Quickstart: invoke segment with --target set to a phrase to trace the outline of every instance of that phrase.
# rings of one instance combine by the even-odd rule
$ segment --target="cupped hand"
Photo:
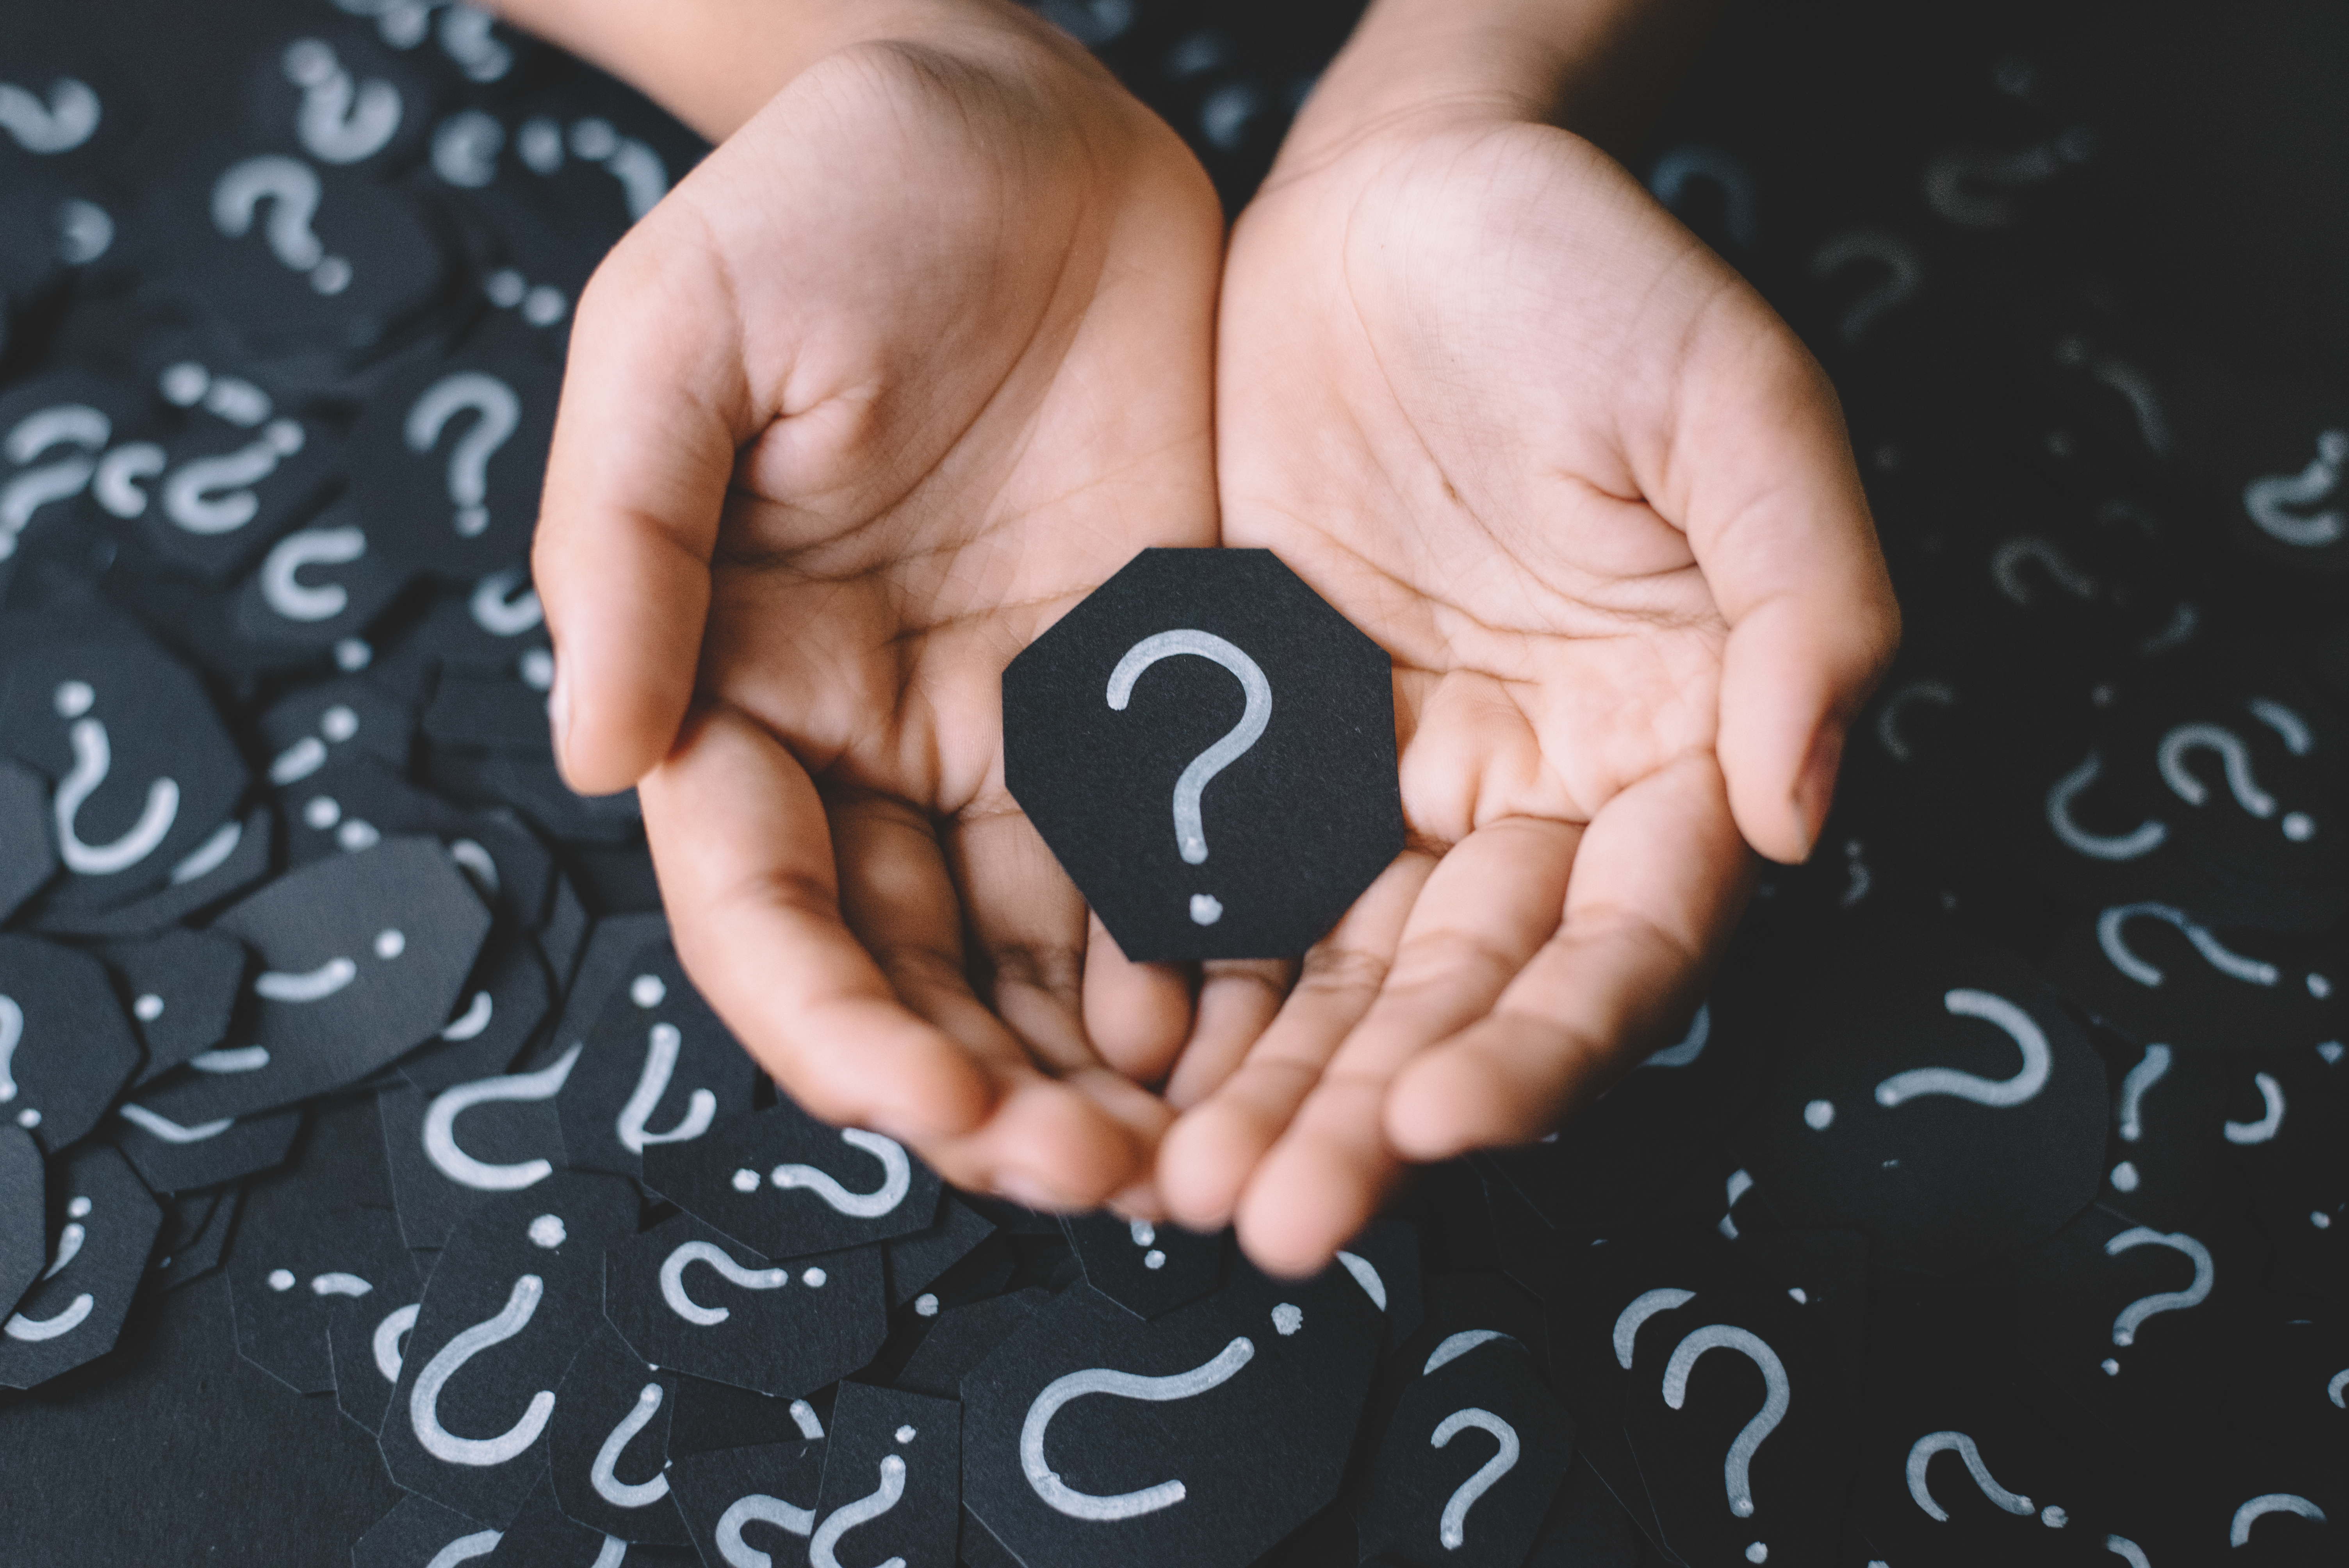
[[[1009,5],[967,7],[933,36],[854,42],[802,70],[667,198],[607,259],[580,302],[533,563],[558,654],[552,714],[565,776],[590,792],[636,786],[680,957],[715,1007],[783,1088],[812,1113],[905,1140],[954,1181],[1043,1204],[1093,1204],[1145,1178],[1167,1110],[1133,1080],[1160,1072],[1190,1026],[1191,998],[1179,976],[1124,964],[1003,786],[999,674],[1036,634],[1145,546],[1215,543],[1209,356],[1223,222],[1209,182],[1180,142],[1077,48]]]
[[[1285,1272],[1318,1268],[1372,1212],[1409,1162],[1537,1137],[1686,1016],[1751,884],[1753,850],[1785,861],[1806,857],[1825,817],[1846,724],[1890,655],[1899,620],[1833,392],[1818,368],[1760,298],[1593,145],[1549,126],[1456,108],[1389,121],[1282,164],[1237,226],[1227,262],[1220,327],[1218,442],[1225,543],[1269,548],[1392,655],[1403,807],[1412,845],[1309,957],[1284,1009],[1250,1047],[1191,1048],[1169,1085],[1185,1111],[1162,1145],[1159,1191],[1177,1218],[1205,1227],[1233,1219],[1250,1254]]]

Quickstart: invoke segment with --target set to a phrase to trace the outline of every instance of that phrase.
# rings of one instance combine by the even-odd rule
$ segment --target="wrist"
[[[1387,132],[1476,124],[1541,123],[1556,125],[1612,147],[1636,132],[1665,75],[1716,9],[1720,0],[1373,0],[1362,21],[1309,98],[1282,151],[1276,177],[1328,160],[1350,146]]]
[[[822,58],[859,44],[902,41],[987,58],[1037,48],[1077,48],[1009,0],[492,0],[500,16],[626,80],[712,141],[723,140],[793,78]]]

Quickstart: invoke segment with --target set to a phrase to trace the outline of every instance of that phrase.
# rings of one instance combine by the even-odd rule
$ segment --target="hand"
[[[1751,883],[1750,846],[1785,861],[1806,856],[1826,810],[1845,725],[1891,655],[1898,617],[1831,387],[1757,294],[1593,145],[1501,104],[1453,99],[1336,138],[1307,120],[1235,232],[1220,323],[1218,459],[1226,544],[1268,547],[1392,653],[1408,850],[1306,961],[1295,992],[1251,1048],[1188,1051],[1169,1088],[1185,1112],[1162,1146],[1159,1191],[1177,1219],[1202,1228],[1232,1220],[1255,1259],[1284,1273],[1319,1268],[1374,1211],[1405,1163],[1537,1137],[1686,1017]]]
[[[1144,546],[1215,543],[1209,369],[1222,217],[1206,178],[1177,139],[1076,47],[1009,5],[956,5],[919,35],[853,41],[802,67],[612,253],[580,302],[533,565],[559,655],[551,710],[565,776],[590,792],[636,786],[680,957],[713,1006],[783,1088],[813,1114],[906,1141],[951,1181],[1042,1205],[1093,1205],[1145,1176],[1168,1111],[1131,1078],[1159,1073],[1189,1027],[1191,998],[1179,975],[1125,964],[1003,786],[999,676],[1010,656]]]

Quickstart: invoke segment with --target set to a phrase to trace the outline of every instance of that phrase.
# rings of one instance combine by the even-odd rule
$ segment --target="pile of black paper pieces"
[[[143,1427],[88,1449],[173,1513],[166,1430],[235,1379],[171,1381],[195,1324],[326,1419],[234,1434],[287,1514],[340,1518],[333,1489],[357,1490],[371,1518],[316,1548],[369,1568],[481,1563],[1242,1568],[1246,1564],[1590,1565],[2340,1563],[2349,1510],[2349,398],[2137,310],[2099,272],[2094,230],[2140,153],[2127,108],[2096,98],[2067,32],[2022,23],[1846,81],[1821,36],[1850,17],[1758,6],[1720,46],[1645,171],[1656,193],[1754,279],[1814,345],[1842,388],[1911,629],[1898,666],[1852,733],[1841,806],[1811,867],[1771,876],[1689,1029],[1547,1143],[1432,1168],[1319,1279],[1267,1278],[1219,1237],[1100,1216],[1059,1220],[951,1191],[888,1139],[818,1124],[777,1095],[695,992],[670,950],[633,801],[574,799],[553,769],[542,711],[552,660],[524,564],[572,301],[599,256],[702,150],[639,98],[474,11],[429,0],[297,0],[201,8],[117,4],[8,9],[0,98],[0,1453],[71,1442],[79,1404],[151,1386]],[[1098,47],[1242,191],[1348,16],[1319,5],[1285,32],[1244,7],[1056,1],[1040,8]],[[44,1563],[106,1532],[14,1469],[0,1559]]]

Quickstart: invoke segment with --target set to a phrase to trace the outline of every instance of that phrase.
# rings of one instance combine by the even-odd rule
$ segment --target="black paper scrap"
[[[589,1336],[564,1374],[548,1435],[551,1480],[557,1506],[570,1521],[626,1542],[685,1546],[690,1543],[683,1521],[669,1496],[667,1437],[675,1409],[676,1377],[649,1368],[606,1323]]]
[[[0,1117],[28,1131],[48,1150],[63,1150],[88,1133],[140,1063],[140,1050],[104,967],[87,954],[24,936],[0,936]]]
[[[234,1031],[226,1047],[195,1057],[187,1073],[141,1097],[157,1113],[186,1125],[266,1110],[364,1079],[429,1038],[448,1023],[490,926],[490,916],[442,845],[429,839],[398,839],[290,872],[226,913],[217,925],[258,953],[253,1022]]]
[[[704,1562],[730,1568],[797,1568],[806,1561],[806,1543],[812,1532],[826,1446],[822,1441],[807,1440],[735,1447],[678,1456],[667,1471],[677,1502]]]
[[[708,1135],[687,1142],[648,1145],[644,1155],[646,1185],[762,1256],[782,1259],[863,1245],[926,1230],[936,1221],[941,1182],[936,1174],[893,1140],[864,1130],[829,1128],[785,1099],[769,1109],[720,1121]]]
[[[329,1393],[337,1383],[328,1345],[329,1323],[351,1305],[361,1318],[378,1303],[414,1301],[420,1283],[394,1215],[382,1210],[348,1207],[302,1209],[282,1202],[259,1207],[246,1218],[228,1274],[238,1353],[299,1394]]]
[[[1466,1327],[1454,1330],[1436,1345],[1406,1382],[1351,1508],[1362,1552],[1402,1565],[1485,1563],[1517,1568],[1529,1553],[1573,1456],[1575,1422],[1545,1387],[1531,1350],[1498,1328]]]
[[[784,1398],[798,1398],[869,1364],[887,1333],[881,1255],[874,1246],[774,1263],[740,1247],[689,1215],[678,1215],[612,1248],[606,1260],[603,1303],[605,1315],[636,1354],[655,1366]]]
[[[1768,1088],[1732,1140],[1767,1202],[1794,1227],[1852,1226],[1868,1233],[1880,1265],[1943,1275],[2053,1234],[2091,1201],[2103,1182],[2109,1098],[2102,1061],[2057,999],[2018,957],[1951,923],[1878,922],[1865,931],[1847,929],[1807,946]]]
[[[1071,1568],[1111,1561],[1143,1568],[1254,1560],[1335,1497],[1383,1327],[1382,1315],[1351,1277],[1334,1268],[1309,1281],[1275,1282],[1235,1259],[1216,1294],[1145,1322],[1081,1284],[1064,1291],[963,1379],[964,1502],[1030,1568]]]
[[[501,1529],[513,1518],[546,1470],[545,1430],[557,1405],[555,1390],[576,1352],[602,1320],[602,1252],[634,1232],[638,1204],[633,1188],[618,1179],[560,1172],[532,1188],[492,1198],[456,1228],[430,1275],[380,1436],[386,1461],[396,1481]]]
[[[884,1553],[913,1568],[954,1568],[960,1509],[960,1408],[956,1402],[852,1381],[843,1385],[833,1408],[809,1547],[811,1563],[866,1560]]]
[[[1320,938],[1403,846],[1389,657],[1268,551],[1145,549],[1011,662],[1002,676],[1006,784],[1130,959],[1293,958]]]
[[[397,1084],[377,1096],[385,1150],[403,1229],[413,1247],[438,1247],[466,1215],[497,1194],[524,1190],[553,1175],[562,1160],[560,1129],[552,1102],[574,1058],[568,1054],[549,1067],[455,1084],[429,1097],[409,1084]]]
[[[86,1145],[65,1155],[48,1173],[47,1190],[53,1235],[47,1265],[0,1326],[0,1387],[30,1388],[111,1350],[146,1269],[161,1221],[160,1210],[116,1150],[100,1145]]]
[[[605,1006],[555,1102],[569,1164],[573,1168],[641,1176],[647,1148],[691,1142],[709,1134],[716,1121],[750,1112],[761,1075],[757,1066],[689,983],[667,942],[647,945]]]

